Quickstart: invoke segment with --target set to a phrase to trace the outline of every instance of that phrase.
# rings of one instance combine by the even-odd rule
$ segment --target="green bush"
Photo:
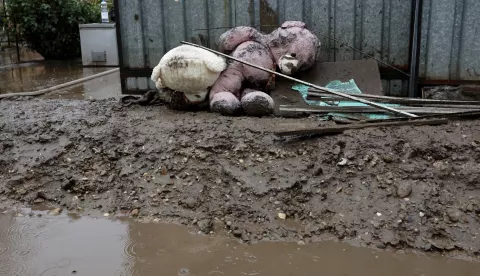
[[[36,51],[46,59],[71,59],[81,56],[79,29],[78,24],[89,23],[96,23],[100,21],[100,1],[96,0],[9,0],[7,3],[7,10],[10,16],[10,23],[16,23],[19,36],[26,41],[27,46],[32,50]]]

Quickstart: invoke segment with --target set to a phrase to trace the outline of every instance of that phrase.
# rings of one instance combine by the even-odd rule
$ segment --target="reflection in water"
[[[22,60],[28,60],[30,61],[16,64],[16,60],[12,60],[12,55],[16,55],[12,48],[0,53],[0,94],[35,91],[47,88],[85,77],[108,70],[113,69],[108,67],[98,67],[84,68],[80,61],[44,61],[36,54],[22,49]],[[111,97],[117,97],[120,93],[120,82],[119,73],[115,73],[96,79],[56,92],[43,96],[45,98],[87,99],[91,98],[100,99]]]
[[[72,271],[77,275],[115,275],[134,276],[173,275],[277,275],[370,275],[478,275],[480,264],[431,256],[427,257],[408,254],[396,254],[368,249],[356,248],[340,243],[323,243],[301,246],[290,243],[263,243],[247,246],[226,238],[201,236],[191,234],[181,226],[150,223],[137,223],[126,220],[112,220],[63,215],[55,217],[46,216],[44,212],[42,217],[25,215],[18,218],[13,211],[0,216],[0,275],[71,275]]]
[[[2,68],[2,66],[9,65],[17,63],[24,61],[36,61],[43,60],[43,57],[37,53],[29,50],[23,47],[20,48],[20,62],[17,58],[16,47],[11,47],[13,48],[7,48],[3,51],[0,51],[0,68]]]

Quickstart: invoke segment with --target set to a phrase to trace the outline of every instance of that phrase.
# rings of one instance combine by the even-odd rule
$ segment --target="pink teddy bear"
[[[291,75],[309,69],[315,64],[317,55],[320,45],[318,38],[306,28],[305,23],[298,21],[286,21],[280,27],[269,34],[263,34],[251,27],[236,27],[221,35],[219,45],[220,51],[247,62],[272,70],[276,70],[277,66],[282,74]],[[262,116],[272,114],[274,110],[274,101],[267,93],[275,87],[275,79],[274,75],[236,61],[231,61],[226,70],[223,71],[210,90],[210,107],[211,111],[227,115],[235,115],[244,112],[250,116]]]

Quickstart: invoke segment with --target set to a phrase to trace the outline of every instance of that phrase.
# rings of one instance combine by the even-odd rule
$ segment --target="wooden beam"
[[[313,135],[323,135],[338,134],[342,133],[347,130],[368,128],[375,127],[381,127],[404,126],[409,126],[432,125],[439,125],[448,123],[448,119],[436,119],[424,120],[415,119],[411,120],[396,122],[365,123],[353,124],[340,126],[308,128],[292,130],[289,130],[274,132],[275,135],[282,137],[290,136]]]

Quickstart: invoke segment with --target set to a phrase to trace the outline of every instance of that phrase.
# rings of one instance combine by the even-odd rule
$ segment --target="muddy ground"
[[[318,125],[317,118],[235,118],[206,113],[188,113],[171,111],[164,107],[121,106],[116,100],[82,101],[26,99],[0,101],[0,199],[3,206],[43,204],[88,214],[122,214],[135,216],[143,220],[173,221],[194,226],[205,233],[225,231],[247,243],[262,240],[284,240],[305,243],[321,240],[345,240],[357,245],[394,249],[414,249],[474,257],[480,254],[480,161],[480,121],[460,121],[441,126],[404,127],[348,131],[341,135],[297,140],[280,140],[269,132],[290,125]]]

